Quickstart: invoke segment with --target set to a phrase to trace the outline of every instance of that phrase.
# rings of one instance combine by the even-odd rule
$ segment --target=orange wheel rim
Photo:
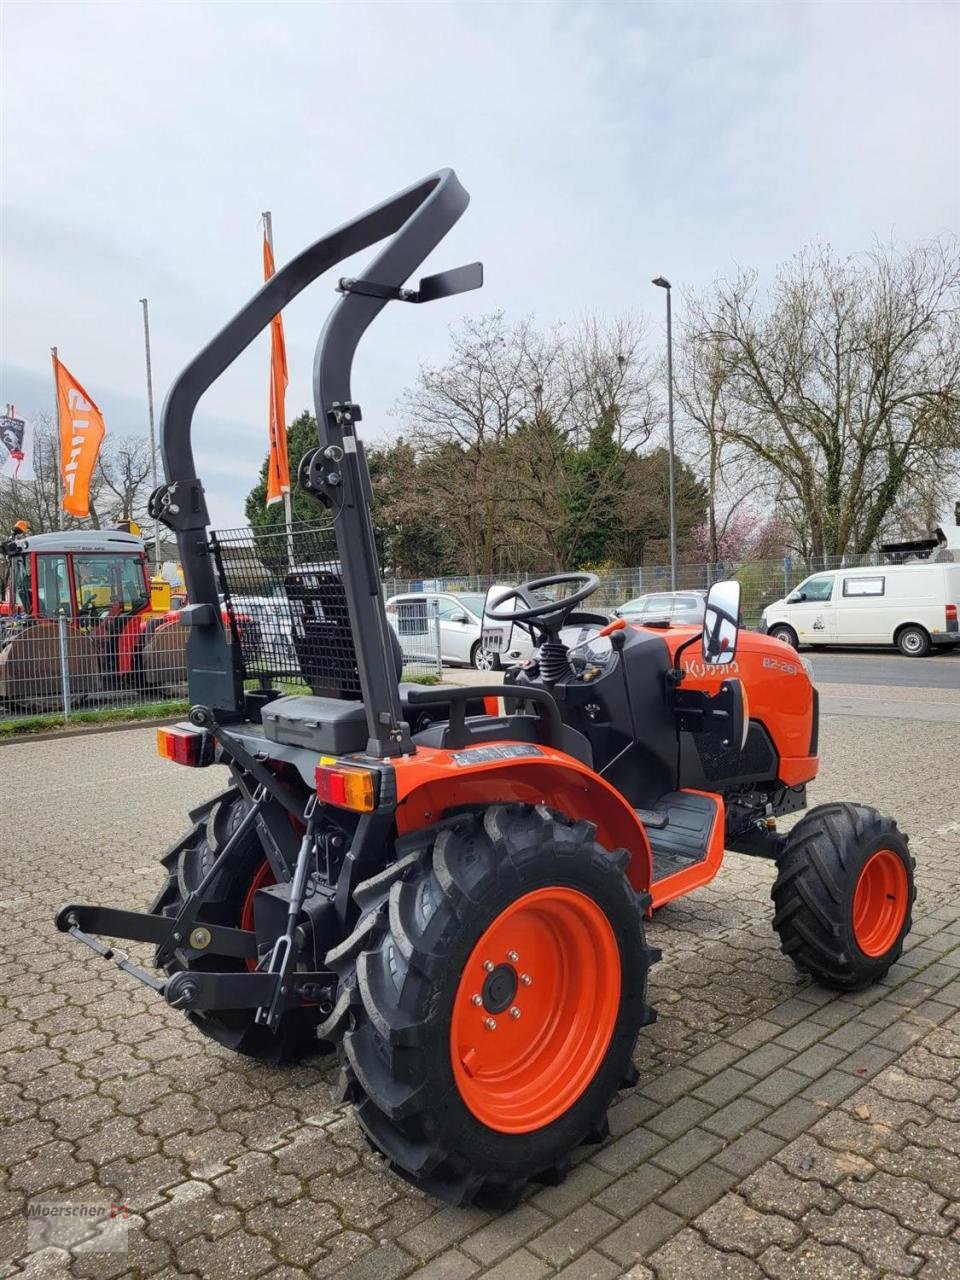
[[[602,1063],[614,1031],[620,1002],[621,974],[619,950],[614,932],[602,908],[581,892],[556,885],[528,893],[507,907],[483,933],[466,963],[453,1004],[450,1045],[454,1077],[464,1103],[480,1122],[501,1133],[526,1133],[541,1128],[565,1113],[587,1088]]]
[[[240,928],[247,931],[252,931],[255,927],[255,898],[258,890],[276,883],[276,879],[268,861],[264,859],[254,876],[245,897],[241,913]],[[246,968],[252,972],[256,971],[258,962],[254,957],[245,958]]]
[[[880,956],[892,947],[900,934],[909,905],[909,889],[906,869],[900,857],[891,850],[881,849],[871,855],[861,870],[855,890],[853,906],[853,930],[858,947],[866,956]]]

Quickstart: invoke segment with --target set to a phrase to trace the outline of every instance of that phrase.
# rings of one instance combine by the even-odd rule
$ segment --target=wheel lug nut
[[[529,987],[532,983],[532,979],[528,973],[522,973],[520,979],[521,983],[525,986]]]
[[[511,950],[507,952],[507,957],[512,963],[516,963],[519,958],[517,951]]]
[[[489,1017],[484,1020],[484,1025],[488,1030],[492,1030],[496,1029],[496,1022],[494,1018]]]
[[[514,1006],[509,1009],[509,1014],[512,1019],[517,1019],[521,1016],[521,1012],[519,1008]]]
[[[474,994],[471,998],[471,1002],[476,1006],[482,1005],[482,998],[480,994]]]
[[[495,966],[492,961],[488,960],[483,962],[483,969],[487,972],[492,972]]]

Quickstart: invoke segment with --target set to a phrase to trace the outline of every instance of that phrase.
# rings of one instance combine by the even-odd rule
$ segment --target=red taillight
[[[331,757],[323,757],[316,767],[315,776],[316,793],[320,802],[360,812],[371,812],[376,806],[376,792],[373,773],[366,769],[346,767],[335,763]]]
[[[157,729],[157,749],[160,756],[179,764],[194,767],[202,767],[213,763],[214,756],[213,741],[205,731],[178,725]]]
[[[945,609],[946,621],[955,623],[958,621],[958,609],[956,604],[946,604]]]

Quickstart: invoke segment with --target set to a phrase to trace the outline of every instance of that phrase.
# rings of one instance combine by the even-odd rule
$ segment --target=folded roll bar
[[[383,296],[345,290],[334,305],[317,344],[313,373],[319,447],[301,473],[301,483],[331,506],[369,730],[368,752],[382,756],[409,750],[408,730],[401,716],[370,513],[371,490],[365,459],[354,428],[361,414],[351,399],[351,370],[356,347],[371,322],[462,215],[470,199],[451,168],[427,176],[319,240],[283,266],[183,370],[168,392],[160,418],[160,441],[166,483],[151,496],[151,512],[176,533],[189,602],[182,619],[189,629],[187,655],[191,701],[211,708],[220,720],[238,719],[243,713],[242,675],[236,647],[229,645],[221,619],[214,566],[207,540],[208,513],[193,454],[191,432],[194,410],[202,395],[284,307],[316,278],[354,254],[392,236],[362,276],[382,287]],[[435,297],[480,283],[471,276],[472,283],[426,292]]]

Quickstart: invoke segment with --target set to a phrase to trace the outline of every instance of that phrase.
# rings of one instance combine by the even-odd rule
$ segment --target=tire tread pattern
[[[458,1205],[479,1202],[494,1208],[514,1204],[527,1181],[559,1182],[569,1168],[569,1153],[582,1143],[602,1141],[607,1132],[606,1109],[618,1088],[631,1086],[637,1078],[631,1057],[639,1028],[655,1018],[645,999],[647,969],[660,955],[643,942],[643,912],[650,899],[633,891],[624,873],[629,856],[622,850],[610,853],[595,842],[595,828],[587,822],[573,823],[541,806],[495,805],[478,814],[461,814],[400,843],[397,862],[360,885],[354,894],[363,911],[352,934],[326,956],[340,977],[339,1001],[318,1034],[339,1044],[342,1098],[351,1101],[367,1138],[395,1172],[424,1191]],[[450,1071],[438,1073],[436,1055],[448,1054],[448,1015],[442,992],[450,986],[450,951],[467,933],[476,937],[479,903],[509,902],[553,875],[559,883],[577,883],[577,868],[588,858],[591,876],[599,871],[631,920],[634,972],[622,974],[633,1025],[618,1026],[606,1058],[583,1098],[590,1114],[577,1114],[564,1149],[552,1150],[550,1159],[538,1164],[537,1136],[545,1132],[507,1137],[515,1144],[506,1165],[499,1165],[477,1130],[503,1141],[470,1117],[458,1141],[456,1114],[465,1113]],[[615,1068],[617,1075],[595,1098],[604,1072]],[[578,1110],[579,1100],[555,1125],[561,1125]]]
[[[176,917],[187,894],[195,888],[244,813],[247,803],[233,786],[189,814],[194,826],[160,858],[168,877],[150,909],[151,913]],[[254,1012],[231,1010],[186,1013],[190,1021],[205,1035],[234,1052],[271,1064],[291,1062],[324,1048],[318,1041],[316,1028],[319,1017],[311,1010],[292,1010],[282,1017],[276,1032],[254,1022]],[[256,831],[249,831],[206,892],[199,919],[238,927],[243,899],[254,874],[264,856]],[[236,968],[236,962],[183,949],[175,951],[175,961],[165,966],[168,976],[191,967],[214,970]]]
[[[916,863],[908,851],[908,838],[900,833],[894,820],[867,806],[853,803],[832,803],[813,808],[794,826],[778,862],[778,874],[771,892],[774,905],[773,925],[780,937],[781,949],[797,966],[828,987],[839,990],[855,990],[880,980],[902,952],[903,940],[911,926],[911,909],[916,895],[913,874]],[[849,920],[854,886],[862,864],[872,850],[885,845],[900,850],[908,870],[909,902],[903,927],[895,944],[882,957],[868,957],[856,947]]]

